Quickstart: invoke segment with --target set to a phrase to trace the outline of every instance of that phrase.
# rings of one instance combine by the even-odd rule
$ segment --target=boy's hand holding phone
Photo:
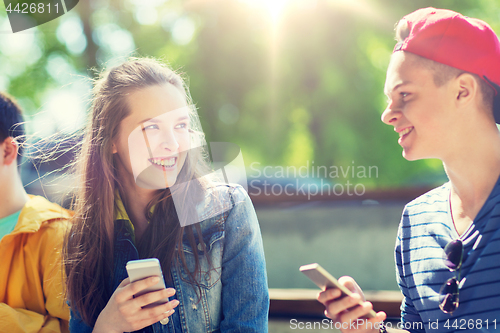
[[[386,319],[386,314],[383,312],[374,313],[372,304],[366,301],[361,289],[351,277],[342,277],[338,280],[332,276],[318,264],[303,265],[300,270],[305,274],[323,290],[318,296],[317,300],[325,306],[325,315],[336,322],[340,323],[342,333],[359,332],[379,332],[379,323]]]

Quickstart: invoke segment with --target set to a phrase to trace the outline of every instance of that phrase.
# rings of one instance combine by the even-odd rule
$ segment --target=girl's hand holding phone
[[[179,304],[179,300],[173,300],[166,303],[145,308],[144,307],[150,304],[175,295],[175,290],[171,288],[150,292],[134,298],[134,295],[139,293],[143,290],[156,284],[161,279],[157,276],[154,276],[130,283],[129,277],[122,281],[111,297],[106,306],[102,311],[99,316],[94,327],[93,333],[119,333],[135,331],[144,328],[170,316],[175,312],[174,308]]]

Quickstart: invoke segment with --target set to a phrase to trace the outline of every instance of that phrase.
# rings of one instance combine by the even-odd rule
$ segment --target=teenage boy
[[[397,40],[387,73],[385,89],[389,104],[382,116],[383,122],[394,127],[407,160],[439,158],[443,163],[449,182],[417,198],[405,207],[398,233],[395,252],[397,279],[404,298],[401,306],[402,328],[410,332],[449,332],[466,330],[470,332],[494,332],[500,330],[500,138],[496,123],[500,123],[500,44],[493,30],[484,22],[448,10],[425,8],[409,14],[400,21],[396,29]],[[375,318],[363,320],[373,305],[368,302],[356,305],[364,297],[361,290],[351,277],[339,279],[346,287],[356,292],[355,296],[341,298],[338,288],[319,293],[318,300],[326,306],[325,314],[344,325],[343,332],[385,332],[386,328],[375,324],[385,319],[385,313],[379,312]],[[387,328],[388,332],[400,330]]]
[[[61,250],[67,220],[71,217],[69,212],[41,197],[27,195],[22,184],[18,168],[20,146],[16,139],[24,136],[20,108],[11,98],[4,94],[0,93],[0,232],[0,332],[68,332],[69,310],[64,300],[63,291],[63,277],[61,261]]]

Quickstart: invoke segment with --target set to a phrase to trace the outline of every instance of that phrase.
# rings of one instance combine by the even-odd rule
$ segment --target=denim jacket
[[[173,284],[166,286],[175,288],[176,293],[170,300],[177,298],[180,302],[166,326],[158,322],[140,331],[146,333],[166,333],[253,332],[264,333],[268,331],[267,324],[269,301],[263,246],[259,227],[253,206],[246,192],[239,185],[218,185],[210,190],[221,198],[230,198],[228,210],[200,222],[204,242],[212,263],[212,270],[207,273],[209,265],[205,256],[200,256],[201,277],[196,276],[201,288],[201,298],[198,303],[198,288],[194,288],[183,266],[172,265],[170,273]],[[128,276],[125,267],[127,260],[139,259],[131,233],[123,226],[125,221],[117,220],[115,224],[114,269],[113,288],[116,289],[120,282]],[[70,331],[76,333],[89,333],[93,330],[81,320],[79,313],[72,309],[70,324]],[[194,255],[189,243],[185,240],[183,247],[187,265],[192,272],[194,266]],[[197,209],[200,216],[211,216],[211,205],[201,205]],[[202,246],[198,244],[198,251],[201,255]]]

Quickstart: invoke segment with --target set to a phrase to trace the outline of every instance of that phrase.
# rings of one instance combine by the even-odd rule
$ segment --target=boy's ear
[[[475,78],[471,74],[467,73],[463,73],[457,77],[458,89],[456,95],[456,100],[460,105],[464,105],[470,103],[475,97],[477,95],[479,86]]]
[[[0,152],[2,155],[2,161],[4,165],[9,165],[12,163],[17,161],[18,151],[19,147],[17,142],[14,138],[10,137],[8,137],[0,143]]]

